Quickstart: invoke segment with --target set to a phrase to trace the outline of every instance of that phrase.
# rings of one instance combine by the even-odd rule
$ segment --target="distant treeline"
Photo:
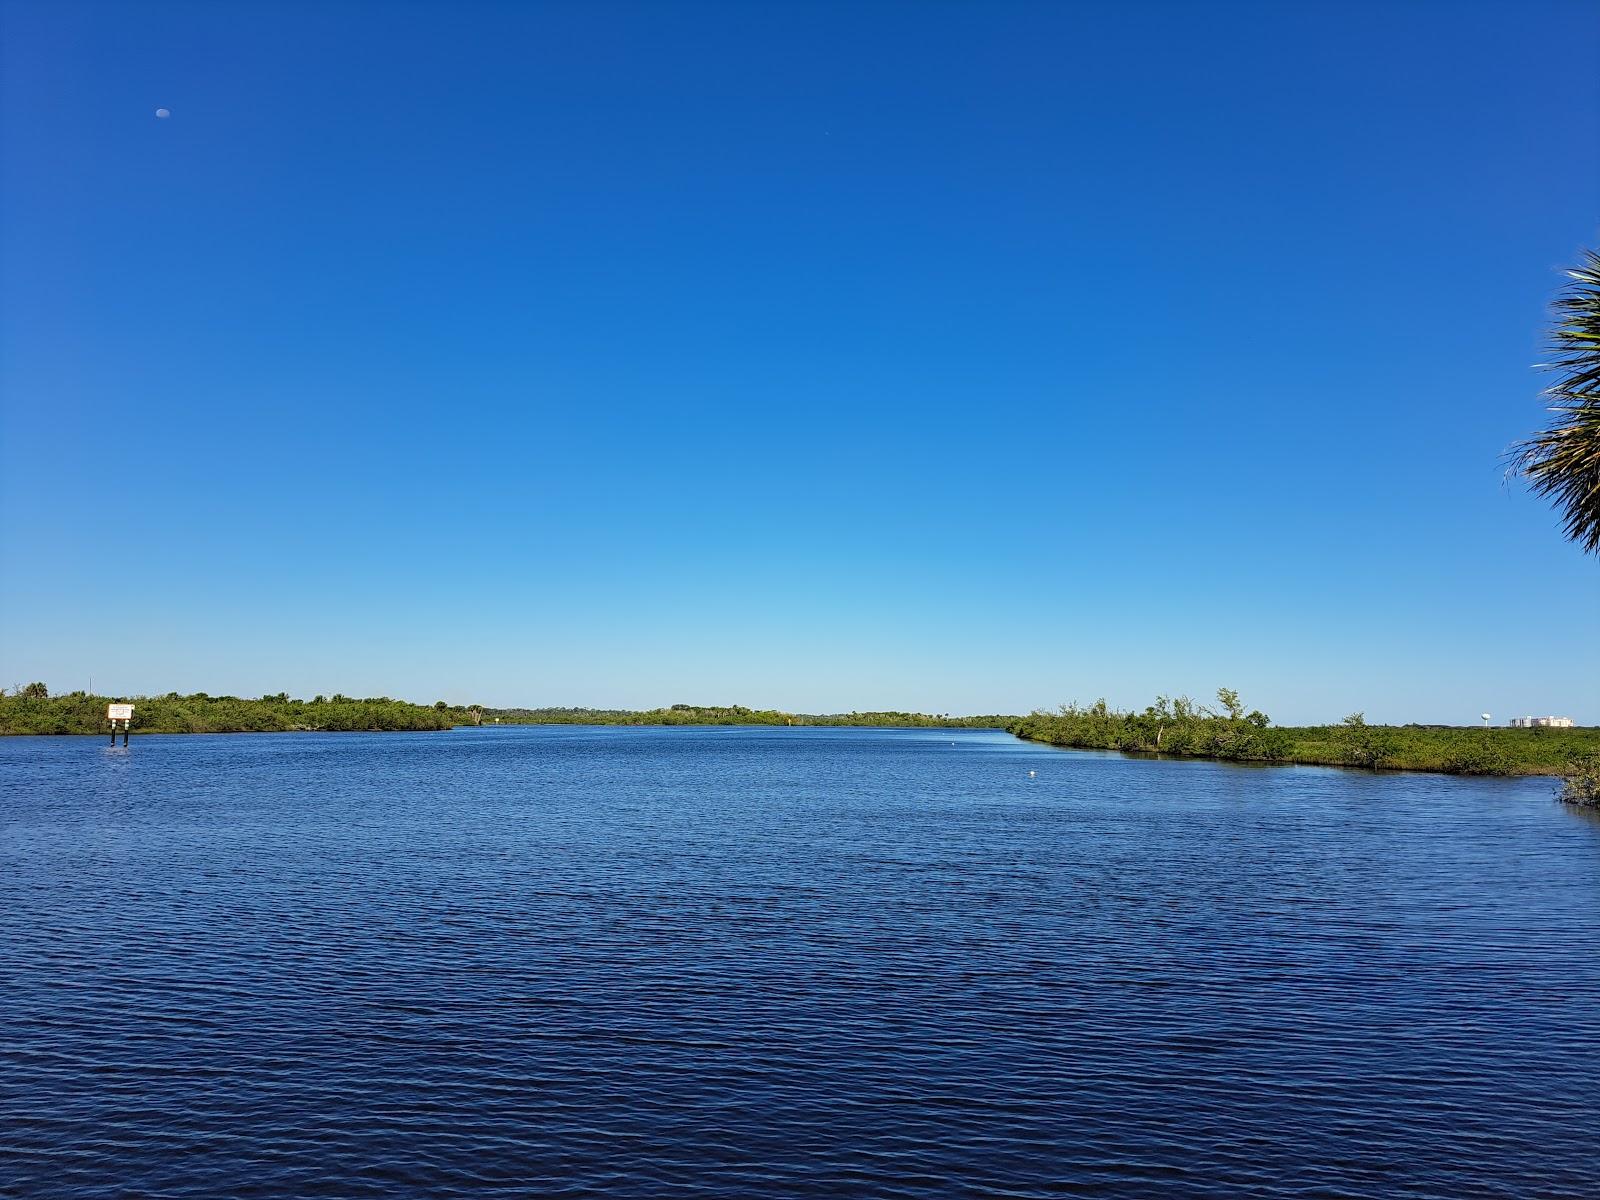
[[[357,699],[341,695],[300,700],[283,693],[255,698],[169,693],[160,696],[110,697],[79,691],[53,696],[41,682],[0,694],[0,734],[88,734],[106,731],[106,704],[121,700],[135,703],[133,733],[178,733],[444,730],[455,726],[486,724],[703,725],[793,725],[998,728],[1014,718],[1005,716],[965,717],[898,712],[859,712],[829,715],[796,714],[738,706],[699,706],[683,704],[647,711],[576,708],[502,709],[446,704],[420,705],[386,697]]]
[[[107,731],[106,705],[119,699],[135,703],[133,733],[212,733],[235,732],[444,730],[474,721],[477,710],[438,703],[429,707],[384,697],[358,699],[339,695],[299,701],[282,693],[251,699],[202,693],[133,697],[109,697],[77,691],[51,697],[43,684],[35,683],[0,696],[0,734],[87,734]]]
[[[1161,697],[1141,711],[1115,711],[1105,701],[1023,716],[990,715],[961,717],[894,711],[802,714],[732,705],[677,705],[642,711],[577,708],[497,709],[446,704],[420,705],[384,697],[357,699],[341,695],[300,700],[283,693],[252,699],[200,694],[110,698],[79,691],[53,697],[37,682],[0,695],[0,734],[96,734],[106,732],[106,703],[121,699],[135,702],[134,733],[444,730],[463,724],[575,724],[650,726],[723,725],[999,728],[1026,739],[1059,746],[1262,763],[1325,765],[1492,775],[1560,775],[1590,782],[1588,794],[1593,803],[1600,767],[1600,728],[1528,729],[1369,725],[1360,712],[1330,726],[1276,727],[1261,711],[1247,711],[1234,690],[1219,689],[1215,708],[1182,698]]]
[[[1259,711],[1246,712],[1235,691],[1220,688],[1215,709],[1187,699],[1162,697],[1140,712],[1109,709],[1104,699],[1088,707],[1068,705],[1053,713],[1041,711],[1006,721],[1002,727],[1019,737],[1065,747],[1102,749],[1264,763],[1327,765],[1491,775],[1567,775],[1578,771],[1600,753],[1600,728],[1530,729],[1369,725],[1361,713],[1352,714],[1336,726],[1276,727]]]
[[[669,707],[638,711],[582,708],[483,709],[484,721],[511,724],[672,725],[752,725],[997,728],[1017,718],[999,715],[969,717],[888,711],[839,714],[798,714],[769,709],[756,711],[739,705],[711,706],[676,704]]]

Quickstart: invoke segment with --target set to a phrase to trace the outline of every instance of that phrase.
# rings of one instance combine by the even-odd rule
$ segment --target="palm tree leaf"
[[[1545,429],[1513,447],[1510,456],[1513,471],[1523,477],[1535,493],[1551,499],[1560,516],[1564,534],[1589,553],[1600,553],[1600,254],[1585,252],[1585,264],[1566,273],[1571,281],[1553,304],[1555,326],[1550,336],[1554,358],[1545,367],[1557,375],[1556,383],[1545,391],[1553,418]]]

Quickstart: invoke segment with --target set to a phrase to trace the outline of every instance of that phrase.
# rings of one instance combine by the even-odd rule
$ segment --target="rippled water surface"
[[[795,1196],[1594,1197],[1600,1190],[1600,823],[1551,803],[1552,783],[1234,767],[1052,751],[988,732],[556,728],[422,734],[141,737],[126,751],[83,738],[0,739],[0,1194],[23,1196]]]

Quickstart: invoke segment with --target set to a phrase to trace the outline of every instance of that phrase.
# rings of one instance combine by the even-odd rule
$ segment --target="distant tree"
[[[446,701],[442,700],[437,700],[434,705],[434,709],[442,711],[448,708]]]
[[[18,694],[25,698],[42,700],[50,698],[47,686],[42,682],[35,681],[28,684],[20,690]]]
[[[1216,694],[1219,702],[1230,720],[1242,720],[1244,715],[1244,708],[1241,702],[1237,691],[1229,688],[1219,688]]]
[[[1559,374],[1556,383],[1546,391],[1554,417],[1546,429],[1511,449],[1512,470],[1527,480],[1534,493],[1551,499],[1562,516],[1564,534],[1588,552],[1600,552],[1600,254],[1585,251],[1583,265],[1567,273],[1572,282],[1554,304],[1555,327],[1550,338],[1555,357],[1548,367]]]

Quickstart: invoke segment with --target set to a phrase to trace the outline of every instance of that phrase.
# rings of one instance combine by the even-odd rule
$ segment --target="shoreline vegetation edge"
[[[386,697],[353,698],[338,694],[302,700],[280,693],[251,699],[195,693],[136,697],[109,697],[78,691],[52,696],[41,683],[0,692],[0,735],[105,734],[107,703],[130,700],[135,704],[134,733],[328,732],[443,731],[460,726],[572,724],[645,726],[716,725],[1000,729],[1027,741],[1065,748],[1268,765],[1313,765],[1474,775],[1541,775],[1591,781],[1600,769],[1600,727],[1510,729],[1428,725],[1371,725],[1357,712],[1336,725],[1277,727],[1260,711],[1246,711],[1233,690],[1219,689],[1215,707],[1163,696],[1139,712],[1112,709],[1105,701],[1019,715],[958,716],[891,711],[806,714],[732,706],[675,705],[644,711],[568,707],[495,709],[477,705],[418,704]]]

